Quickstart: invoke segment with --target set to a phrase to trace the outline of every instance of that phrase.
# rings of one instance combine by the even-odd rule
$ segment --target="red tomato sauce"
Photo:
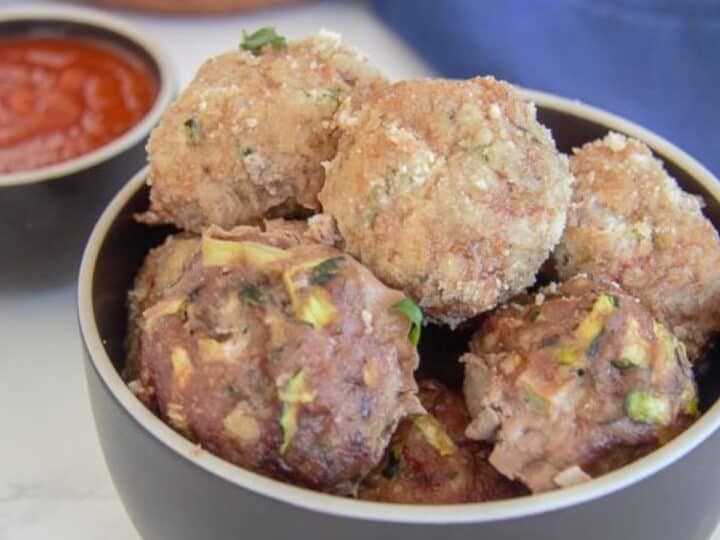
[[[28,170],[65,161],[83,155],[115,139],[140,121],[150,109],[158,92],[158,80],[151,68],[130,54],[118,51],[98,41],[59,37],[19,37],[0,40],[0,174]]]

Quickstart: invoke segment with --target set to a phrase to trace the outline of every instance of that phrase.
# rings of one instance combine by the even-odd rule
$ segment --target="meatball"
[[[550,286],[531,298],[501,308],[487,318],[471,340],[471,352],[463,357],[465,364],[464,394],[473,420],[465,433],[470,438],[495,442],[489,461],[508,478],[520,480],[535,493],[588,479],[593,471],[604,470],[597,460],[623,461],[622,456],[632,455],[629,449],[662,443],[682,429],[697,413],[697,394],[692,372],[683,344],[661,324],[655,321],[639,301],[612,284],[595,283],[580,275],[560,286]]]
[[[372,273],[349,256],[328,246],[303,241],[284,231],[264,232],[252,227],[239,227],[228,232],[212,226],[204,233],[193,256],[176,284],[164,290],[142,316],[139,361],[156,393],[158,411],[175,429],[217,455],[252,470],[321,490],[348,494],[378,464],[398,422],[408,414],[422,413],[413,376],[419,357],[409,338],[410,322],[397,305],[405,300],[404,295],[381,284]],[[133,384],[145,386],[143,378]]]
[[[185,233],[168,236],[163,244],[151,250],[144,261],[135,278],[133,288],[128,295],[128,327],[125,345],[127,352],[123,375],[131,384],[131,388],[139,399],[149,406],[154,406],[155,392],[146,366],[141,364],[140,357],[143,312],[157,302],[164,292],[179,280],[199,246],[199,238]]]
[[[210,59],[200,69],[195,78],[163,116],[151,135],[148,146],[150,167],[151,207],[140,219],[150,223],[172,223],[184,229],[198,232],[210,224],[228,228],[241,224],[255,224],[263,218],[290,215],[300,208],[318,210],[317,194],[325,178],[321,162],[334,156],[337,138],[331,120],[341,101],[359,84],[380,79],[380,75],[364,56],[354,49],[343,45],[336,34],[323,32],[288,45],[268,45],[256,51],[235,50]]]
[[[561,236],[569,203],[571,179],[566,158],[557,152],[550,132],[537,122],[534,104],[526,102],[511,85],[488,77],[462,81],[436,80],[406,81],[368,91],[363,101],[346,99],[335,118],[341,132],[337,155],[326,165],[326,182],[319,196],[324,212],[334,217],[348,251],[370,267],[381,280],[406,292],[423,307],[431,319],[455,325],[498,304],[534,282],[534,276]]]
[[[701,199],[682,191],[645,144],[612,132],[603,139],[587,144],[575,152],[569,163],[577,181],[566,229],[553,257],[560,277],[565,279],[579,272],[614,281],[643,302],[655,318],[663,322],[685,343],[691,360],[696,360],[712,333],[720,329],[720,240],[717,232],[703,214]]]
[[[419,383],[419,397],[428,414],[404,420],[394,434],[384,460],[376,470],[364,480],[359,491],[359,498],[385,502],[419,504],[448,504],[494,500],[508,498],[525,493],[522,485],[511,482],[499,474],[487,461],[487,444],[468,440],[463,433],[470,419],[461,395],[448,389],[438,381],[427,379]]]

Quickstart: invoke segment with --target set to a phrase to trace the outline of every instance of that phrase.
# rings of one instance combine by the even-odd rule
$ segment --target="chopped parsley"
[[[240,45],[241,49],[248,51],[255,55],[259,55],[265,46],[270,45],[275,49],[286,48],[287,44],[285,37],[278,35],[274,27],[264,27],[250,34],[243,30],[243,39]]]
[[[245,301],[249,304],[253,306],[260,306],[264,304],[266,300],[262,292],[258,286],[251,283],[246,283],[243,287],[241,291],[241,295]]]
[[[382,475],[385,479],[390,480],[396,475],[399,470],[401,463],[401,451],[397,448],[393,447],[388,455],[387,464],[383,468],[381,472]]]
[[[623,370],[631,368],[636,367],[629,359],[620,357],[615,359],[611,360],[611,365],[619,370]]]
[[[310,270],[309,279],[310,283],[316,285],[325,285],[335,277],[341,270],[346,261],[345,256],[338,256],[326,260],[316,265]]]
[[[194,118],[190,117],[183,124],[186,130],[186,134],[191,144],[196,145],[200,143],[202,138],[202,130],[200,122]]]
[[[402,300],[393,306],[396,310],[405,315],[412,323],[408,338],[416,347],[419,342],[421,334],[421,327],[423,319],[423,315],[420,307],[407,297]]]
[[[342,102],[342,90],[339,88],[335,87],[327,91],[326,94],[329,98],[333,100],[339,106]]]

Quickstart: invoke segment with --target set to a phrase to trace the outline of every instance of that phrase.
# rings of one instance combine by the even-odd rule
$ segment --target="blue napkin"
[[[369,0],[376,13],[442,75],[461,78],[490,74],[517,84],[580,100],[619,114],[658,133],[687,151],[717,175],[720,170],[720,0]]]

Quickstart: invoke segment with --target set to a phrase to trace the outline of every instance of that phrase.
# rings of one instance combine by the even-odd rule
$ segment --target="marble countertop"
[[[92,421],[82,367],[81,346],[75,318],[75,285],[70,283],[53,289],[28,293],[0,292],[0,431],[2,438],[0,451],[0,539],[31,540],[46,538],[82,540],[130,540],[138,537],[115,492],[104,464]],[[362,47],[391,78],[405,78],[426,75],[430,71],[411,51],[378,22],[363,4],[330,2],[249,14],[190,19],[117,13],[153,36],[166,47],[175,64],[180,86],[186,85],[203,59],[235,45],[243,28],[250,29],[269,24],[276,26],[290,37],[300,36],[323,27],[342,33],[345,41]],[[46,2],[0,0],[0,8],[50,3]],[[720,540],[719,530],[714,540]]]

